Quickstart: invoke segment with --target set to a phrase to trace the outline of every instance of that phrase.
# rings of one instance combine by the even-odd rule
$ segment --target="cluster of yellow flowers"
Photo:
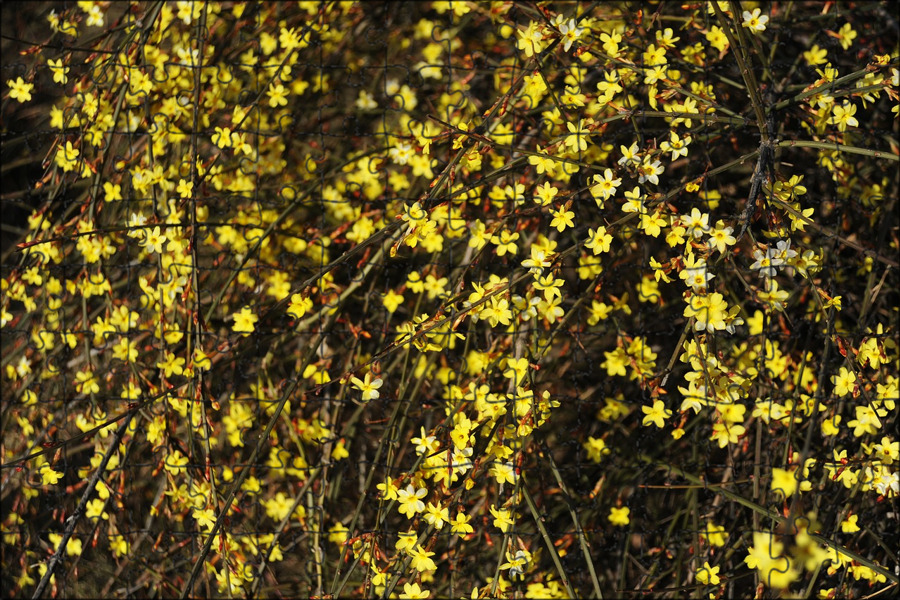
[[[900,495],[900,444],[895,435],[898,396],[896,177],[896,118],[900,89],[897,40],[863,19],[804,5],[790,11],[757,3],[717,2],[635,9],[616,3],[480,3],[457,0],[414,4],[407,14],[369,3],[81,2],[46,15],[48,42],[28,52],[35,66],[6,81],[3,123],[26,122],[32,102],[58,137],[37,159],[45,173],[30,192],[48,199],[24,219],[21,242],[4,253],[0,295],[4,398],[11,399],[1,444],[11,509],[3,520],[4,570],[14,575],[16,593],[78,584],[54,576],[49,561],[95,552],[152,568],[159,590],[235,594],[281,593],[303,571],[303,594],[562,598],[642,585],[671,590],[699,584],[715,598],[749,568],[763,588],[818,590],[821,599],[897,583],[891,555],[852,534],[883,535],[886,507]],[[853,54],[863,38],[874,49],[863,63]]]

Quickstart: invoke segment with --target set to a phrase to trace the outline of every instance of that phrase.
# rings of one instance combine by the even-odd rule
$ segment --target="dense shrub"
[[[678,597],[871,596],[897,587],[898,400],[898,25],[889,3],[547,3],[477,2],[117,3],[87,1],[4,9],[2,338],[3,586],[7,596],[206,596],[595,597],[656,595]]]

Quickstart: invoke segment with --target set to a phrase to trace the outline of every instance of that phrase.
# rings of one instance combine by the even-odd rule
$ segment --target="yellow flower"
[[[515,470],[512,463],[502,463],[498,461],[495,461],[492,466],[490,471],[492,476],[494,477],[499,484],[508,483],[514,486],[516,477]]]
[[[63,66],[62,59],[52,60],[53,59],[48,59],[47,63],[53,75],[53,80],[57,83],[65,85],[68,80],[67,75],[69,68]]]
[[[450,523],[451,533],[463,536],[474,531],[473,527],[469,524],[470,516],[465,515],[461,510]]]
[[[721,293],[707,294],[695,294],[691,296],[689,304],[684,310],[684,317],[695,317],[694,330],[699,331],[705,330],[711,333],[715,331],[726,329],[727,325],[725,319],[728,315],[728,307]]]
[[[509,569],[509,574],[511,578],[523,575],[531,559],[531,554],[524,550],[518,550],[514,555],[508,550],[506,554],[507,562],[500,565],[499,569]]]
[[[855,437],[860,437],[866,434],[875,434],[881,428],[882,424],[878,417],[878,413],[870,406],[855,406],[856,418],[848,422],[847,425],[854,428],[853,432]]]
[[[505,533],[514,525],[516,516],[506,509],[498,509],[492,504],[489,509],[492,515],[494,516],[493,525]]]
[[[569,19],[569,21],[561,24],[559,28],[563,40],[565,40],[563,45],[564,51],[568,52],[575,41],[579,40],[585,30],[583,27],[578,27],[576,21],[573,19]]]
[[[279,38],[278,38],[283,50],[289,52],[297,48],[306,46],[307,41],[306,37],[297,32],[295,27],[290,29],[281,26],[279,33]]]
[[[506,298],[499,296],[491,296],[489,303],[484,304],[479,314],[479,318],[488,320],[492,328],[499,324],[509,325],[512,313],[509,307],[509,302]]]
[[[688,153],[688,147],[692,140],[691,136],[686,136],[682,140],[675,131],[670,132],[670,140],[665,140],[660,144],[660,148],[663,152],[667,152],[671,153],[671,160],[674,161],[681,156],[687,157]]]
[[[365,402],[379,398],[379,394],[378,389],[382,386],[383,382],[382,379],[373,376],[372,372],[367,372],[363,381],[356,377],[351,377],[351,383],[362,392],[362,400]]]
[[[857,37],[857,33],[853,29],[850,23],[845,23],[840,29],[834,37],[837,37],[842,47],[845,51],[852,45],[852,41]]]
[[[164,248],[167,244],[167,239],[166,235],[162,234],[158,225],[151,230],[147,231],[141,243],[149,252],[162,253]]]
[[[194,507],[192,515],[197,522],[197,524],[207,532],[211,531],[214,526],[216,520],[216,516],[214,512],[211,508],[201,509]]]
[[[410,553],[412,560],[410,564],[416,570],[421,572],[426,571],[432,571],[436,570],[436,565],[430,557],[436,553],[427,551],[418,544]]]
[[[69,172],[75,170],[80,154],[80,150],[74,147],[70,141],[67,141],[64,147],[58,150],[55,157],[55,162],[62,168],[64,172]]]
[[[41,478],[41,485],[55,485],[63,475],[63,473],[53,470],[47,462],[40,467],[39,471]]]
[[[70,556],[79,556],[82,552],[82,541],[76,537],[72,537],[67,541],[66,554]],[[50,533],[48,536],[51,547],[55,549],[59,546],[62,541],[63,535],[55,533]]]
[[[291,316],[298,319],[304,316],[313,305],[312,299],[308,297],[305,297],[301,294],[292,294],[289,306],[286,312]]]
[[[183,372],[183,366],[185,363],[185,358],[177,357],[171,352],[165,352],[165,360],[158,362],[156,366],[162,370],[167,378],[173,375],[181,375]]]
[[[831,381],[834,386],[834,394],[839,397],[841,397],[853,393],[855,389],[856,375],[845,367],[841,367],[838,375],[831,376]]]
[[[727,37],[723,30],[720,27],[713,25],[705,36],[712,46],[721,53],[725,52],[729,45]]]
[[[859,124],[857,119],[853,116],[857,109],[855,105],[846,100],[842,105],[835,105],[832,110],[832,116],[828,123],[836,124],[840,132],[845,132],[848,126],[855,127]]]
[[[613,31],[611,34],[603,33],[600,35],[600,39],[603,44],[604,51],[613,58],[617,57],[620,50],[618,45],[622,40],[622,36],[617,32]]]
[[[512,255],[517,254],[518,248],[516,242],[520,236],[518,232],[511,232],[504,228],[499,235],[493,235],[489,241],[497,246],[497,250],[496,252],[498,257],[503,256],[508,253]]]
[[[588,458],[593,462],[598,463],[601,461],[602,457],[610,453],[611,451],[606,445],[604,440],[600,438],[589,437],[587,441],[583,445],[588,454]]]
[[[258,318],[251,310],[248,306],[244,306],[240,311],[233,314],[234,323],[231,329],[236,333],[240,333],[246,336],[253,332],[255,329],[255,324],[258,320]]]
[[[439,530],[443,527],[444,523],[449,521],[449,509],[443,506],[439,503],[433,503],[429,502],[426,506],[425,513],[425,520]]]
[[[833,436],[838,434],[840,430],[839,425],[842,418],[840,415],[836,415],[828,419],[823,420],[821,428],[823,436]]]
[[[629,517],[630,509],[627,507],[612,507],[608,516],[608,520],[615,526],[624,526],[628,525],[630,521]]]
[[[98,381],[91,370],[86,370],[75,373],[76,381],[75,387],[77,392],[87,394],[98,393],[100,389]]]
[[[661,228],[667,224],[665,218],[660,215],[660,211],[657,211],[652,214],[645,213],[641,215],[640,227],[648,236],[657,237],[661,232]]]
[[[396,551],[410,553],[417,544],[417,533],[413,530],[408,530],[410,531],[398,533],[398,539],[395,545]]]
[[[105,182],[103,186],[104,191],[105,195],[105,201],[110,202],[124,199],[121,194],[121,185],[110,182]]]
[[[583,120],[579,119],[577,126],[570,122],[565,123],[570,134],[566,136],[565,142],[565,146],[572,150],[573,152],[584,151],[587,149],[587,138],[589,135],[589,131],[581,125]]]
[[[393,500],[398,498],[397,494],[398,490],[397,486],[393,482],[393,481],[390,477],[386,477],[384,482],[377,485],[377,489],[381,492],[382,497],[388,500]]]
[[[120,536],[110,536],[110,547],[116,557],[120,558],[126,556],[130,548],[128,543],[121,534]]]
[[[338,522],[329,529],[328,541],[329,541],[338,545],[343,545],[349,538],[348,528],[340,522]]]
[[[193,365],[195,369],[202,370],[208,370],[212,367],[212,362],[209,356],[203,350],[199,348],[195,348],[193,355]]]
[[[643,406],[642,411],[645,415],[643,419],[642,424],[646,426],[652,423],[661,429],[664,425],[664,421],[672,416],[672,411],[666,408],[662,400],[655,400],[652,407]]]
[[[855,515],[850,515],[840,524],[842,533],[854,533],[860,531],[860,528],[857,523],[858,515],[854,514]]]
[[[193,189],[193,183],[182,178],[179,181],[176,187],[176,190],[181,198],[187,198],[191,197]]]
[[[286,92],[284,86],[280,83],[274,83],[269,85],[267,95],[269,98],[269,103],[270,107],[276,108],[280,106],[286,106],[288,102],[286,96]]]
[[[553,216],[551,223],[551,227],[555,227],[559,232],[563,232],[566,228],[574,226],[573,216],[574,218],[575,214],[573,211],[569,211],[564,207],[558,210],[550,209],[550,211]]]
[[[725,253],[727,247],[736,244],[736,238],[732,235],[733,227],[725,226],[724,221],[718,220],[715,227],[710,233],[707,243],[710,248],[715,248],[721,253]]]
[[[626,367],[629,363],[630,359],[623,348],[617,348],[611,352],[604,351],[605,361],[601,362],[601,367],[605,368],[610,377],[618,375],[623,376],[627,374]]]
[[[744,560],[748,567],[757,569],[761,580],[766,586],[781,589],[788,587],[800,575],[790,558],[782,556],[783,545],[775,539],[773,534],[768,532],[753,532],[754,543]]]
[[[682,222],[687,231],[695,238],[700,238],[705,232],[709,231],[708,221],[709,217],[708,213],[701,213],[698,208],[694,207],[692,210],[691,214],[683,218]]]
[[[794,470],[788,470],[777,468],[773,468],[771,485],[771,489],[776,493],[780,493],[784,498],[792,495],[797,491],[798,485]]]
[[[540,275],[545,267],[549,267],[551,263],[551,257],[547,251],[537,246],[537,244],[533,244],[530,249],[531,257],[521,262],[522,266],[528,268],[533,274]]]
[[[10,88],[9,97],[22,103],[32,100],[31,92],[34,86],[33,84],[27,83],[20,77],[15,80],[7,80],[7,84]]]
[[[720,569],[719,565],[712,568],[707,560],[701,568],[696,571],[696,578],[699,583],[703,585],[717,585],[720,583],[720,579],[717,573]]]
[[[803,53],[803,57],[807,64],[812,67],[821,65],[827,63],[827,50],[819,47],[816,43],[811,48]]]
[[[176,476],[185,471],[185,466],[189,463],[189,459],[183,455],[180,451],[176,449],[166,456],[164,463],[165,470]]]
[[[331,454],[331,458],[336,461],[338,461],[348,457],[349,453],[345,446],[345,440],[341,438],[335,445],[332,450]]]
[[[518,359],[507,359],[506,366],[503,372],[505,377],[515,380],[517,386],[523,385],[529,366],[528,359],[523,357]]]
[[[405,515],[411,519],[417,513],[424,511],[426,505],[421,500],[427,493],[426,488],[415,488],[412,484],[408,484],[406,488],[398,491],[397,494],[399,505],[398,509],[400,513]]]
[[[592,179],[594,183],[589,189],[597,204],[602,207],[602,202],[610,198],[616,192],[618,187],[622,182],[621,178],[616,178],[612,170],[607,168],[602,176],[595,174]]]
[[[525,55],[529,58],[542,51],[544,47],[543,42],[543,34],[541,24],[535,21],[531,21],[525,30],[517,30],[516,33],[518,38],[517,45],[519,49],[524,51]]]
[[[706,529],[700,533],[701,536],[710,546],[721,547],[725,545],[728,535],[725,531],[725,528],[709,521],[706,525]]]
[[[398,597],[402,600],[420,600],[430,598],[430,591],[421,589],[417,583],[410,583],[408,582],[404,584],[404,590]]]
[[[546,172],[552,172],[555,166],[555,161],[548,155],[543,153],[543,151],[539,145],[535,148],[538,155],[533,155],[529,156],[528,161],[530,164],[535,166],[538,174],[543,174]],[[552,187],[547,181],[544,185],[548,187]],[[540,188],[538,188],[539,192],[540,194]]]
[[[589,309],[590,315],[588,319],[588,325],[595,325],[600,321],[606,319],[614,308],[602,302],[598,302],[597,300],[592,300],[592,305]]]
[[[211,138],[212,142],[221,149],[231,147],[232,143],[232,133],[229,127],[222,128],[217,126],[214,133]]]

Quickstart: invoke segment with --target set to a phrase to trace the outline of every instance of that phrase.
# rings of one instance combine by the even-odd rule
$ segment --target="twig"
[[[127,415],[126,420],[120,425],[109,444],[102,460],[86,486],[79,503],[74,512],[67,520],[67,527],[55,552],[48,564],[47,568],[32,597],[36,599],[41,597],[55,569],[61,560],[70,539],[80,518],[84,513],[89,499],[93,493],[112,456],[128,427],[135,413],[134,410]]]

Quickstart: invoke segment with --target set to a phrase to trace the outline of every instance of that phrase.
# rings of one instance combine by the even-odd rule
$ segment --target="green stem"
[[[837,151],[868,156],[874,158],[885,159],[900,163],[900,156],[887,152],[874,150],[830,142],[825,142],[801,140],[785,140],[777,143],[778,146],[783,148],[790,147],[803,147]]]

